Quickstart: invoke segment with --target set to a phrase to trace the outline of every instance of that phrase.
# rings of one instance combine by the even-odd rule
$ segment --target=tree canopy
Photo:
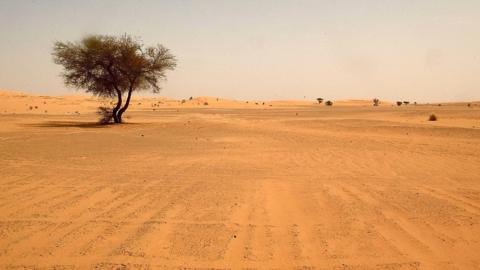
[[[160,82],[166,78],[166,70],[173,70],[176,66],[176,59],[167,48],[160,44],[146,47],[137,40],[128,35],[117,36],[97,35],[90,35],[77,42],[56,42],[52,53],[55,63],[63,66],[63,77],[66,85],[82,89],[97,96],[117,98],[117,103],[110,113],[115,123],[121,123],[123,114],[128,108],[133,91],[150,89],[157,94],[160,90]],[[122,97],[127,94],[125,104]]]

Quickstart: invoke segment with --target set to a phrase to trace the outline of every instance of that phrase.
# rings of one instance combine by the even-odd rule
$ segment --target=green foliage
[[[115,122],[121,122],[121,115],[128,107],[132,92],[137,90],[150,89],[157,94],[160,90],[160,82],[166,78],[166,70],[173,70],[176,66],[176,60],[169,50],[161,45],[146,47],[139,41],[127,35],[118,36],[96,35],[90,35],[77,42],[55,42],[52,55],[55,63],[63,66],[62,76],[66,85],[85,90],[95,95],[106,97],[117,97],[118,101],[112,112]],[[122,108],[122,97],[123,93],[128,93],[126,101]]]
[[[112,96],[116,88],[122,91],[127,91],[130,87],[134,89],[143,89],[152,88],[154,92],[160,91],[159,80],[166,78],[165,71],[174,69],[176,65],[176,60],[169,50],[161,45],[153,47],[144,47],[140,42],[127,35],[119,36],[92,35],[84,38],[79,42],[56,42],[54,46],[53,55],[55,63],[63,66],[64,70],[62,75],[67,85],[85,89],[94,94],[104,96]]]

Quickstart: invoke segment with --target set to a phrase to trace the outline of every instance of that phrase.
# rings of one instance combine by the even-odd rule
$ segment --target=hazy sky
[[[345,1],[244,1],[191,1],[187,0],[169,1],[43,1],[0,0],[0,89],[13,89],[42,94],[62,94],[75,93],[74,89],[66,88],[59,76],[61,69],[52,62],[51,52],[53,41],[78,40],[86,34],[118,34],[127,33],[141,37],[145,44],[163,43],[178,57],[178,68],[169,74],[160,95],[178,98],[202,95],[249,99],[297,99],[322,97],[330,99],[381,97],[381,99],[431,101],[480,99],[480,1],[431,0],[427,1],[390,0],[366,1],[359,0]]]

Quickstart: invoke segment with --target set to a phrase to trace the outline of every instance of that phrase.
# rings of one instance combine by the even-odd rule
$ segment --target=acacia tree
[[[150,89],[157,94],[160,90],[159,83],[166,78],[166,70],[173,70],[176,66],[176,58],[162,45],[146,47],[137,40],[127,35],[118,36],[96,35],[90,35],[77,42],[56,42],[52,53],[55,63],[63,66],[64,70],[62,74],[66,85],[85,90],[93,95],[118,99],[117,103],[110,113],[115,123],[121,123],[124,112],[128,109],[133,91]],[[123,96],[126,95],[126,99],[123,104]]]

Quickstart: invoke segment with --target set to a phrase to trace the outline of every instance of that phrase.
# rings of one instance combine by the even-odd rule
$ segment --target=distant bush
[[[328,106],[332,106],[333,104],[333,102],[329,100],[325,102],[325,105]]]
[[[469,103],[466,105],[469,107],[471,107],[471,104]]]
[[[403,103],[404,102],[398,101],[396,102],[397,106],[401,106]]]
[[[208,102],[204,102],[203,105],[206,106],[210,104]]]
[[[187,102],[185,101],[187,100],[183,99],[181,100],[181,104],[183,104]]]
[[[108,124],[112,122],[113,120],[113,114],[110,108],[106,107],[98,107],[96,114],[100,116],[100,117],[98,121],[101,124]]]
[[[403,101],[403,104],[408,105],[409,105],[410,102],[408,101]]]
[[[189,100],[192,100],[193,98],[194,97],[190,97]]]
[[[378,98],[374,98],[373,101],[373,106],[379,106],[379,104],[380,100]]]
[[[316,99],[319,104],[321,104],[322,103],[324,99],[322,98],[318,98]]]
[[[435,114],[431,114],[429,117],[429,121],[437,121],[437,116]]]

